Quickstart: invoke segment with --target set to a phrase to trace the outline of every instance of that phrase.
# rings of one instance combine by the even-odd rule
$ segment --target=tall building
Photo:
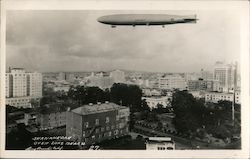
[[[6,87],[5,85],[6,100],[6,104],[13,106],[20,107],[30,107],[31,105],[31,100],[34,99],[38,99],[42,97],[42,77],[41,73],[34,72],[32,73],[26,73],[24,69],[22,68],[14,68],[9,70],[11,71],[7,73],[6,73],[5,77]]]
[[[160,89],[165,89],[169,90],[174,89],[178,89],[183,90],[187,89],[187,84],[185,80],[181,75],[177,74],[172,74],[170,75],[164,75],[158,78],[158,84],[160,85],[158,85]]]
[[[115,138],[129,134],[128,133],[129,109],[128,107],[120,106],[116,104],[107,102],[105,103],[100,103],[93,105],[92,104],[83,106],[72,110],[67,112],[66,117],[66,136],[71,137],[76,141],[81,142],[85,142],[86,145],[89,145],[103,141],[103,140]]]
[[[29,96],[37,98],[41,98],[42,96],[42,74],[37,72],[32,72],[34,73],[27,73],[27,96]]]
[[[125,81],[125,73],[124,72],[119,70],[115,70],[115,71],[110,72],[110,77],[112,77],[114,81],[114,83],[124,83]]]
[[[219,81],[220,85],[222,88],[224,92],[228,92],[230,90],[234,89],[237,84],[237,63],[233,64],[226,64],[222,62],[216,62],[215,66],[214,67],[214,79]]]
[[[15,68],[10,70],[10,73],[6,73],[6,84],[8,84],[9,92],[10,93],[6,96],[13,97],[20,97],[27,96],[27,90],[28,92],[27,83],[27,74],[26,74],[24,69],[20,68]]]

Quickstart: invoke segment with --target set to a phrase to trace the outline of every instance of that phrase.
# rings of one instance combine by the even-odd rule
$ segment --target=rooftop
[[[169,137],[149,137],[149,141],[162,141],[160,142],[165,141],[171,141],[173,140]]]
[[[82,115],[91,114],[99,113],[103,112],[107,112],[109,111],[123,109],[127,108],[128,107],[118,105],[114,103],[100,103],[98,104],[88,105],[84,105],[78,108],[72,110],[72,112]]]

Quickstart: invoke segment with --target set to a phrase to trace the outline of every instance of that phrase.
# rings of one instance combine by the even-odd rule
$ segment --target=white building
[[[175,148],[175,144],[173,140],[169,137],[149,137],[149,138],[146,142],[146,150],[174,150]]]
[[[157,89],[143,88],[142,87],[142,91],[145,97],[146,96],[160,96],[161,95],[161,91]]]
[[[90,86],[94,86],[98,87],[102,89],[106,89],[111,87],[114,83],[114,79],[112,77],[105,75],[101,72],[102,73],[95,74],[97,75],[91,74],[92,75],[86,78],[88,81],[87,85]]]
[[[7,105],[13,106],[19,108],[23,107],[24,108],[31,108],[31,102],[32,98],[28,96],[24,97],[20,97],[6,98],[5,103]]]
[[[185,80],[181,75],[177,74],[170,74],[172,75],[167,75],[159,77],[158,80],[158,84],[160,85],[158,85],[160,89],[169,89],[167,90],[176,89],[183,90],[187,89],[187,84]]]
[[[5,75],[5,80],[6,84],[5,89],[6,104],[19,107],[30,107],[30,104],[32,99],[36,99],[36,100],[42,97],[42,77],[41,73],[33,72],[35,73],[26,73],[24,69],[22,68],[14,68],[9,70],[11,71]]]
[[[26,90],[28,90],[27,95],[35,98],[41,98],[42,96],[42,74],[37,72],[32,72],[34,73],[27,73],[27,85],[28,89]]]
[[[230,101],[232,102],[234,97],[233,93],[230,92],[230,93],[211,92],[206,92],[205,95],[205,102],[211,102],[216,103],[221,100],[225,100]],[[240,91],[235,91],[235,103],[240,104],[241,102]]]
[[[222,88],[224,92],[228,92],[230,90],[234,89],[236,87],[237,83],[237,63],[235,64],[226,64],[222,62],[216,62],[215,66],[214,67],[214,79],[219,81]]]
[[[152,111],[153,108],[157,108],[157,105],[162,105],[164,107],[170,106],[170,103],[172,99],[172,97],[166,96],[162,96],[158,97],[155,96],[151,97],[142,97],[142,100],[145,100],[147,104]]]
[[[124,72],[119,70],[115,70],[115,71],[110,72],[110,77],[112,77],[114,81],[114,83],[124,83],[125,81],[125,73]]]

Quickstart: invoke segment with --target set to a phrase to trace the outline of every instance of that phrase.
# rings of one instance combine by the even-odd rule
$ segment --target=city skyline
[[[170,25],[163,28],[161,26],[129,27],[123,27],[111,28],[101,24],[96,21],[97,18],[103,15],[115,13],[145,13],[145,11],[43,11],[7,11],[7,43],[6,66],[19,67],[23,67],[28,70],[46,72],[58,72],[63,71],[67,72],[88,71],[104,71],[117,69],[153,72],[196,72],[202,69],[212,71],[211,69],[216,61],[224,61],[228,63],[239,61],[240,40],[240,28],[238,16],[229,12],[212,11],[193,11],[147,11],[147,13],[159,13],[183,15],[197,14],[199,21],[195,24],[184,24]],[[221,16],[214,16],[219,14]]]

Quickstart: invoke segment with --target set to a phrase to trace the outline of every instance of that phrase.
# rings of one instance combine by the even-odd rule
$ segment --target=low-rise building
[[[169,137],[149,137],[149,138],[146,142],[146,150],[174,150],[175,148],[175,144],[173,140]]]
[[[173,97],[167,96],[154,96],[150,97],[142,97],[142,100],[145,100],[150,109],[157,108],[157,105],[162,105],[164,107],[170,106],[170,105],[172,98]]]
[[[66,124],[66,109],[65,107],[61,107],[58,105],[49,105],[46,107],[41,109],[39,113],[38,112],[36,119],[37,117],[37,122],[38,126],[40,129],[41,130],[51,129],[63,126],[67,125]]]
[[[225,100],[233,102],[231,101],[235,100],[235,103],[240,104],[241,102],[240,95],[240,91],[235,91],[235,97],[233,93],[229,92],[230,93],[216,92],[206,92],[205,95],[205,102],[211,102],[216,103],[221,100]]]
[[[7,105],[13,106],[19,108],[31,108],[32,106],[31,107],[31,102],[32,98],[30,96],[26,96],[24,97],[20,97],[6,98],[5,103]]]
[[[79,142],[85,142],[86,145],[90,145],[96,143],[98,143],[104,140],[109,139],[120,137],[128,134],[129,108],[112,103],[105,102],[107,103],[99,103],[94,105],[92,104],[88,105],[84,105],[80,107],[67,112],[66,132],[66,136],[70,136],[71,137]]]
[[[198,99],[202,98],[205,98],[205,92],[203,91],[189,91],[189,93],[193,95],[194,98]]]
[[[160,96],[161,95],[161,91],[157,89],[144,88],[143,87],[142,92],[144,95],[145,96]]]

